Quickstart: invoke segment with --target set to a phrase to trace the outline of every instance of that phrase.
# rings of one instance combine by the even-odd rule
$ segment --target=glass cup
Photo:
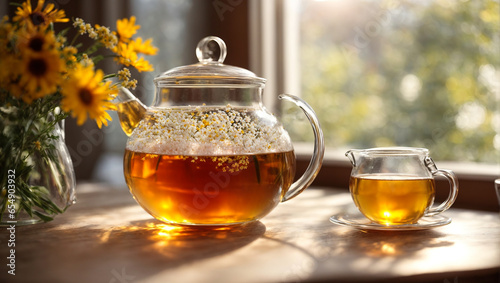
[[[421,217],[436,215],[450,208],[458,195],[458,180],[452,171],[448,170],[438,169],[429,155],[429,151],[424,148],[411,148],[393,147],[391,148],[377,148],[358,150],[349,150],[346,154],[353,166],[349,184],[351,195],[358,209],[371,221],[384,225],[393,225],[416,224]],[[450,182],[450,192],[446,201],[436,207],[433,206],[436,188],[434,178],[437,174],[443,176]]]

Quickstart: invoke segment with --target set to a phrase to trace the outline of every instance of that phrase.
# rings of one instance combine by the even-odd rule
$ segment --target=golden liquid
[[[143,118],[145,114],[146,110],[137,100],[131,100],[117,104],[117,111],[121,126],[126,135],[129,137],[134,129]]]
[[[295,160],[293,151],[277,153],[250,155],[220,156],[189,156],[148,154],[126,150],[124,160],[125,177],[130,190],[137,202],[147,211],[156,218],[165,222],[181,224],[199,224],[203,225],[226,224],[235,224],[259,219],[269,213],[281,200],[293,181],[295,170]]]
[[[386,225],[395,225],[416,223],[424,214],[427,208],[432,205],[435,193],[435,183],[433,178],[421,178],[413,176],[376,174],[374,175],[363,175],[350,178],[350,188],[355,204],[366,217],[375,222]]]

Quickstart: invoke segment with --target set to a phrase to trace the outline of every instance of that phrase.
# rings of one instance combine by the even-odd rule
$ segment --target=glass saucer
[[[373,222],[360,213],[343,213],[338,215],[334,215],[330,217],[330,221],[335,224],[352,227],[363,230],[373,230],[396,231],[421,230],[429,229],[443,226],[451,223],[451,218],[447,217],[443,215],[425,216],[421,218],[418,222],[413,224],[391,225],[386,225],[380,224]]]

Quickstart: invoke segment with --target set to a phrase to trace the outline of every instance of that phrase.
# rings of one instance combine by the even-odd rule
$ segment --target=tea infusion
[[[351,177],[350,182],[350,188],[355,204],[364,215],[371,220],[384,225],[395,225],[416,223],[424,214],[427,208],[433,204],[435,193],[435,183],[433,178],[426,178],[403,175],[376,174]]]
[[[233,224],[246,222],[258,219],[269,213],[281,200],[293,181],[295,170],[295,157],[290,141],[282,138],[283,132],[276,127],[258,125],[253,116],[244,109],[236,109],[228,106],[220,110],[197,107],[194,111],[186,109],[163,110],[149,113],[135,128],[127,145],[124,160],[125,177],[131,192],[138,203],[155,218],[166,222],[188,224]],[[122,123],[134,124],[133,117],[119,117]],[[124,104],[120,107],[134,107]]]
[[[175,223],[197,223],[212,224],[245,222],[261,218],[270,212],[280,201],[286,191],[293,181],[294,169],[294,152],[290,152],[252,155],[220,156],[186,156],[146,154],[127,150],[125,154],[125,176],[137,202],[156,218],[163,221]]]

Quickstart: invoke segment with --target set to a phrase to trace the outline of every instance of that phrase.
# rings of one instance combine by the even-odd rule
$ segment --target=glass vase
[[[76,201],[75,190],[76,185],[74,169],[64,138],[63,121],[59,123],[54,123],[47,137],[43,142],[44,146],[35,151],[20,150],[18,161],[8,163],[10,168],[1,168],[0,177],[2,181],[0,199],[0,226],[19,225],[25,225],[51,221],[57,215],[62,213]],[[2,143],[3,147],[0,151],[4,157],[7,154],[1,150],[10,150],[15,151],[19,146]],[[41,121],[32,122],[41,124],[53,121],[53,116]],[[35,126],[34,130],[42,127]],[[4,126],[4,137],[6,131]]]

